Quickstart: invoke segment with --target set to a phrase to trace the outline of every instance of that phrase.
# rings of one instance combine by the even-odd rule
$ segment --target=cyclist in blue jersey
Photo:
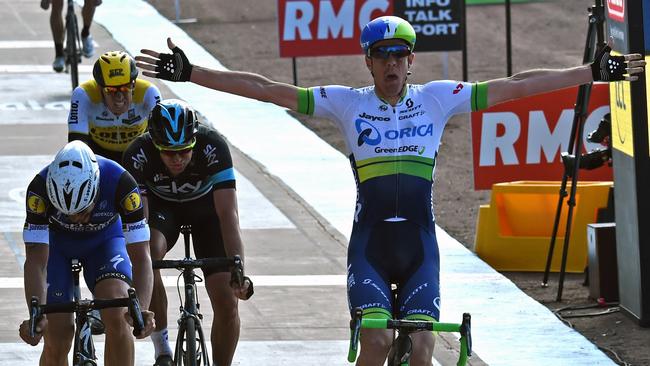
[[[149,131],[135,140],[126,150],[123,157],[123,165],[134,177],[142,191],[151,230],[151,251],[153,260],[161,260],[177,241],[181,225],[191,225],[194,251],[197,258],[219,257],[239,255],[244,259],[238,216],[234,170],[228,145],[217,131],[199,123],[195,111],[183,101],[170,99],[157,104],[149,116]],[[231,364],[239,336],[240,322],[238,311],[238,299],[247,299],[252,285],[248,280],[241,288],[230,288],[230,268],[202,268],[205,278],[205,286],[211,302],[214,316],[211,331],[212,357],[216,365],[227,366]],[[167,298],[159,270],[155,270],[151,309],[156,313],[156,331],[151,335],[155,350],[156,366],[171,366],[173,353],[168,341],[167,320]]]
[[[71,259],[78,259],[82,265],[86,284],[96,298],[107,299],[127,297],[128,287],[136,287],[146,326],[137,338],[144,338],[150,334],[154,327],[153,313],[148,310],[151,297],[153,277],[149,247],[149,232],[138,187],[133,177],[115,162],[96,155],[82,141],[73,141],[64,146],[57,154],[53,162],[38,173],[28,186],[26,196],[26,220],[22,235],[26,246],[26,258],[24,268],[25,296],[28,303],[33,295],[49,304],[73,301]],[[29,336],[27,319],[20,325],[20,336],[26,343],[36,346],[44,335],[44,344],[40,365],[66,365],[74,331],[73,314],[46,314],[37,325],[37,333],[33,338]],[[128,313],[124,307],[101,310],[106,330],[105,365],[134,365],[134,342],[128,323]]]
[[[414,57],[416,35],[412,26],[400,17],[384,16],[372,20],[363,28],[360,41],[366,65],[375,85],[363,88],[353,88],[337,85],[303,88],[270,80],[258,74],[223,70],[214,70],[192,65],[182,50],[167,39],[171,54],[145,50],[136,59],[144,75],[175,81],[190,81],[209,88],[279,105],[301,113],[326,117],[336,122],[345,139],[358,190],[354,222],[348,250],[348,299],[351,308],[362,307],[365,317],[438,320],[440,309],[438,244],[436,240],[432,202],[433,173],[443,129],[452,115],[483,109],[505,101],[596,81],[637,80],[646,63],[639,54],[611,56],[609,46],[600,51],[592,64],[556,70],[539,69],[522,72],[510,77],[472,83],[456,81],[432,81],[422,85],[406,83]],[[392,332],[383,330],[364,330],[357,365],[383,365],[392,341]],[[413,334],[412,365],[431,365],[434,339],[430,331]],[[396,300],[392,295],[391,284],[397,285]]]

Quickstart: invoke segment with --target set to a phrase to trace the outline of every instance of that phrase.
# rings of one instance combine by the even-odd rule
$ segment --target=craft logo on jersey
[[[38,215],[44,215],[46,211],[46,204],[43,198],[36,194],[31,192],[29,192],[27,200],[27,207],[28,211]]]
[[[122,205],[127,212],[133,212],[141,208],[142,206],[142,201],[139,193],[135,190],[134,190],[125,197],[122,202]]]
[[[607,0],[607,8],[610,18],[617,21],[624,22],[625,18],[625,0]]]
[[[123,69],[110,69],[109,72],[109,78],[119,77],[124,76],[124,74]]]

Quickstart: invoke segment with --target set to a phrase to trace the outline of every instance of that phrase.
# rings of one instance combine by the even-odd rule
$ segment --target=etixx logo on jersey
[[[123,77],[124,76],[124,72],[123,69],[119,68],[121,69],[110,69],[109,72],[109,78],[119,77]]]

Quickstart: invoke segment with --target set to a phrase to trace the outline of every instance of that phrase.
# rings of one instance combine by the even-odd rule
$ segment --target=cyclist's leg
[[[367,228],[355,227],[352,233],[348,250],[348,299],[350,310],[360,306],[363,310],[363,317],[387,319],[392,318],[392,306],[390,285],[378,271],[375,264],[368,261],[368,248],[374,228]],[[383,365],[389,351],[393,338],[393,332],[389,330],[373,329],[363,329],[361,335],[361,351],[357,362],[358,366],[369,366]]]
[[[148,196],[149,220],[149,224],[151,233],[150,242],[150,247],[152,260],[160,260],[164,258],[167,251],[171,249],[177,241],[180,231],[180,224],[176,221],[172,210],[169,205],[153,197]],[[161,355],[168,355],[173,356],[173,351],[169,344],[167,326],[168,322],[167,315],[167,298],[164,285],[162,281],[160,270],[154,268],[154,281],[150,309],[155,315],[156,328],[151,337],[155,350],[155,357],[156,361]]]
[[[44,345],[40,365],[43,366],[66,365],[74,334],[74,325],[73,314],[47,314],[48,325],[44,334]],[[72,301],[72,275],[70,269],[70,260],[57,250],[54,236],[51,236],[51,241],[48,260],[47,271],[47,280],[48,284],[47,293],[47,304],[66,302]]]
[[[52,7],[50,15],[50,25],[53,39],[55,46],[55,59],[53,63],[53,67],[55,71],[60,72],[65,68],[64,49],[65,29],[62,14],[63,4],[63,0],[52,0]]]
[[[211,303],[214,316],[211,331],[212,358],[215,365],[231,365],[233,356],[238,342],[240,330],[240,319],[238,311],[238,301],[229,284],[230,280],[230,273],[228,269],[203,269],[206,282],[206,287]],[[209,195],[209,201],[203,200],[201,206],[202,210],[197,210],[197,214],[192,222],[192,232],[194,248],[197,258],[220,257],[226,256],[221,232],[218,219],[212,204],[212,195]]]
[[[437,321],[440,316],[440,295],[439,272],[440,264],[438,246],[436,239],[435,232],[431,233],[413,223],[405,223],[407,226],[404,235],[409,235],[408,241],[422,245],[418,256],[421,260],[419,264],[413,266],[415,270],[409,277],[402,280],[398,297],[398,303],[400,307],[400,318],[412,320]],[[411,334],[413,345],[413,353],[410,360],[412,366],[431,366],[435,339],[432,332],[423,331]]]
[[[84,276],[89,287],[96,299],[110,299],[128,297],[127,289],[131,287],[132,275],[132,266],[127,251],[124,237],[123,236],[102,239],[101,245],[96,246],[90,255],[83,258]],[[131,330],[124,317],[125,308],[109,308],[101,310],[102,320],[105,326],[106,338],[104,364],[108,366],[119,365],[133,365],[134,359],[134,341]]]
[[[87,37],[88,33],[84,34],[84,33],[89,31],[90,26],[92,25],[92,21],[94,16],[96,5],[96,0],[86,0],[82,9],[83,27],[81,36],[84,38]]]

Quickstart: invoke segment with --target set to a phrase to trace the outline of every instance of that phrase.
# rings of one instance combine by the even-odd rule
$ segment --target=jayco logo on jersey
[[[427,124],[423,125],[406,127],[398,130],[388,130],[384,131],[383,137],[389,140],[401,139],[407,137],[416,137],[433,136],[433,124]],[[357,145],[361,146],[365,143],[374,146],[379,144],[382,139],[382,135],[376,127],[366,120],[358,119],[355,122],[356,129],[359,134]]]
[[[377,116],[370,115],[364,112],[358,116],[361,118],[362,118],[372,121],[370,122],[379,121],[386,121],[386,122],[390,121],[390,118],[389,117]]]

